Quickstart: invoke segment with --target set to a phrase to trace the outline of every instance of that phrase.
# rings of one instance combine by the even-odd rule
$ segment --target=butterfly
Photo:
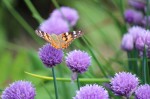
[[[67,32],[57,35],[53,33],[54,34],[50,34],[45,32],[38,29],[34,31],[36,32],[36,34],[40,37],[41,37],[51,44],[51,46],[55,48],[56,49],[65,49],[70,45],[73,40],[82,36],[83,34],[83,32],[79,31]]]

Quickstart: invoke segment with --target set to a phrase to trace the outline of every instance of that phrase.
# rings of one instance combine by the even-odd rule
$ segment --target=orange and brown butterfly
[[[38,36],[41,37],[51,44],[51,46],[57,49],[64,49],[68,47],[74,39],[81,37],[83,34],[83,32],[79,31],[67,32],[57,35],[53,33],[54,34],[50,34],[45,32],[38,29],[35,31]]]

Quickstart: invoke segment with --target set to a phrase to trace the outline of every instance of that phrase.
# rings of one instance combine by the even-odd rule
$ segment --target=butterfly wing
[[[49,34],[45,32],[38,30],[35,31],[38,36],[41,37],[51,44],[51,46],[57,49],[61,49],[61,46],[59,45],[61,45],[60,42],[60,41],[57,35],[55,34]]]
[[[81,31],[74,31],[72,32],[67,32],[59,35],[59,38],[61,38],[61,43],[60,41],[61,45],[61,48],[64,49],[68,47],[74,39],[81,37],[83,34]]]

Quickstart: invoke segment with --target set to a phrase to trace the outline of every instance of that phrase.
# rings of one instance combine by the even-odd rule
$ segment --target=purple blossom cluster
[[[120,96],[130,97],[131,95],[137,87],[139,83],[139,82],[138,78],[134,75],[130,74],[132,73],[125,72],[122,72],[115,74],[115,77],[111,79],[111,88],[116,95],[122,95]]]
[[[91,63],[91,58],[88,54],[88,53],[78,50],[73,50],[75,51],[72,51],[67,54],[66,61],[67,66],[71,69],[72,72],[83,73],[86,71],[87,71],[87,70]]]
[[[140,85],[135,92],[135,99],[150,99],[150,85],[146,84],[144,85]]]
[[[72,80],[74,81],[77,77],[77,73],[83,73],[87,71],[89,66],[90,66],[91,62],[91,57],[88,55],[89,54],[83,51],[77,50],[76,50],[69,52],[67,55],[66,59],[66,63],[69,68],[72,72]]]
[[[88,84],[80,88],[80,90],[76,92],[76,96],[72,99],[109,99],[109,96],[107,90],[106,91],[103,87],[96,84],[90,85],[88,85]]]
[[[134,93],[136,94],[134,94],[135,98],[136,99],[150,99],[150,85],[146,84],[144,85],[140,85],[139,87],[139,79],[134,75],[128,72],[118,72],[120,73],[116,73],[114,77],[111,80],[111,89],[114,93],[114,94],[127,97],[129,99],[132,94]]]
[[[10,86],[6,88],[2,93],[1,99],[34,99],[36,95],[35,89],[32,84],[31,82],[25,81],[17,81],[13,83],[9,85]]]
[[[130,28],[129,27],[128,33],[127,33],[123,36],[122,41],[121,48],[126,51],[131,51],[135,48],[138,50],[140,55],[142,55],[142,54],[145,48],[147,52],[147,56],[149,57],[150,53],[149,51],[150,47],[150,31],[138,26],[134,26]]]
[[[146,0],[128,0],[128,4],[133,8],[127,9],[124,13],[124,18],[126,22],[132,25],[136,25],[144,27],[146,27],[147,24],[146,19],[147,21],[146,16],[146,12],[147,12],[146,8],[147,10],[146,5]],[[150,22],[150,19],[149,20]]]
[[[62,33],[67,32],[70,30],[70,26],[75,26],[79,18],[78,13],[75,9],[68,7],[62,7],[58,9],[56,9],[52,12],[48,18],[48,19],[45,20],[39,27],[39,29],[50,34],[54,33],[57,34],[57,35]]]
[[[115,95],[119,96],[123,96],[127,98],[128,99],[130,99],[131,95],[134,95],[135,99],[150,99],[150,85],[147,84],[143,85],[139,85],[139,83],[140,83],[138,78],[134,74],[127,72],[119,72],[118,74],[117,72],[113,78],[111,78],[110,84],[110,88],[113,92]],[[86,85],[82,87],[80,87],[80,89],[76,92],[76,96],[72,98],[75,99],[109,99],[109,96],[107,90],[106,91],[103,87],[96,84],[90,85],[86,84],[88,85]]]
[[[63,52],[64,51],[53,48],[50,44],[46,44],[41,48],[40,48],[38,53],[40,58],[45,66],[51,68],[54,66],[56,66],[56,65],[61,63],[63,59]]]

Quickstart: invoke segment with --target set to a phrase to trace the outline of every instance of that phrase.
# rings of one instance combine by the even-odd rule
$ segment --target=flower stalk
[[[79,76],[77,74],[77,81],[78,91],[80,88]]]
[[[147,62],[146,51],[146,47],[144,47],[143,56],[142,64],[143,72],[143,83],[147,83]]]
[[[56,99],[58,99],[58,91],[57,88],[58,90],[57,86],[55,73],[54,68],[53,66],[52,69],[53,79],[55,91],[55,95]]]
[[[111,80],[107,78],[79,78],[80,83],[81,82],[92,83],[97,83],[100,82],[98,83],[103,82],[108,82]],[[24,72],[27,74],[34,77],[47,80],[51,80],[51,81],[55,79],[52,77],[43,76],[31,73],[27,72]],[[72,81],[71,78],[58,78],[57,76],[56,80],[58,81],[67,82],[71,82]]]

